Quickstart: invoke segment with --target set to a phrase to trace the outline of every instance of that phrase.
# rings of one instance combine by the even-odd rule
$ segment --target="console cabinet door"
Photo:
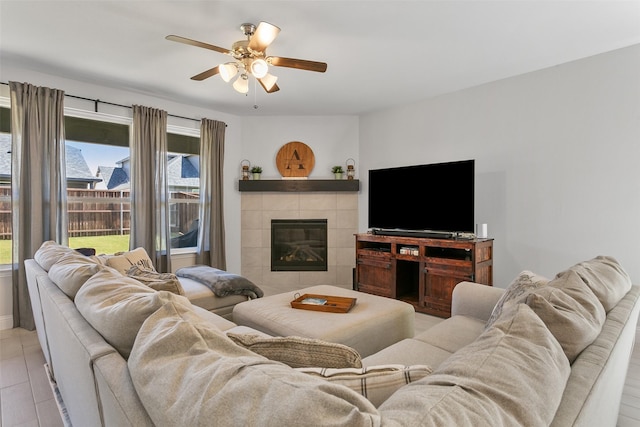
[[[360,291],[387,297],[395,298],[395,276],[394,261],[389,258],[379,257],[372,257],[358,256],[356,269],[357,267],[356,277],[358,278],[357,289]]]
[[[472,280],[472,276],[468,268],[453,268],[445,266],[428,266],[423,270],[424,278],[424,292],[421,304],[428,313],[443,317],[449,317],[451,313],[452,292],[455,286],[462,281]]]

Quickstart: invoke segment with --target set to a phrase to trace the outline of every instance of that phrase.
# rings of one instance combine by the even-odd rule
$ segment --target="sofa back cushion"
[[[271,361],[236,344],[221,331],[195,316],[192,311],[169,301],[145,321],[136,339],[128,364],[135,389],[151,418],[158,425],[177,426],[233,425],[291,426],[317,424],[341,426],[363,426],[380,425],[380,417],[374,405],[361,395],[346,387],[328,382],[294,370],[282,363]]]
[[[589,345],[598,337],[606,318],[606,314],[602,305],[596,296],[574,270],[568,272],[552,280],[545,286],[529,294],[525,302],[538,315],[561,345],[570,363]]]
[[[59,244],[54,241],[45,241],[35,253],[34,258],[39,265],[47,272],[63,255],[73,252],[73,249]]]
[[[561,400],[570,371],[569,363],[560,345],[537,315],[526,304],[517,304],[504,314],[474,342],[461,349],[440,365],[431,375],[398,390],[379,407],[384,422],[395,425],[472,426],[548,426],[554,418],[556,410]]]
[[[629,275],[622,267],[615,258],[608,256],[598,256],[590,260],[579,263],[572,267],[566,271],[559,273],[557,277],[567,274],[571,271],[575,272],[590,288],[602,304],[606,312],[610,311],[627,293],[631,289],[632,283]]]
[[[74,251],[65,254],[55,263],[50,268],[48,272],[49,277],[69,298],[74,299],[78,291],[84,283],[101,269],[104,266],[93,257],[89,257]]]
[[[165,291],[156,291],[133,279],[122,275],[114,269],[106,267],[88,280],[76,295],[75,302],[78,309],[83,316],[124,358],[128,357],[137,334],[144,321],[153,313],[169,301],[173,301],[177,304],[190,305],[189,301],[184,297]]]

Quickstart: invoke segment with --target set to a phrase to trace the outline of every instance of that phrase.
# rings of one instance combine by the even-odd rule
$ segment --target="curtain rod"
[[[132,109],[133,107],[131,106],[109,102],[96,99],[89,98],[73,95],[68,94],[65,92],[64,96],[77,99],[94,102],[94,112],[98,112],[98,103],[126,108]],[[199,123],[202,119],[196,119],[167,113],[167,115],[171,117],[194,121]],[[9,82],[0,82],[0,84],[9,85]]]

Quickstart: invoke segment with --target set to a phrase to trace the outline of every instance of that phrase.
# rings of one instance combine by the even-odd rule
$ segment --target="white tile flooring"
[[[0,331],[0,406],[1,418],[0,427],[61,427],[63,424],[44,369],[45,360],[35,332],[18,328]],[[618,427],[640,427],[640,344],[634,350],[629,368],[618,420]],[[417,333],[427,329],[442,319],[417,313],[415,327]],[[640,326],[636,335],[636,342],[640,342]]]

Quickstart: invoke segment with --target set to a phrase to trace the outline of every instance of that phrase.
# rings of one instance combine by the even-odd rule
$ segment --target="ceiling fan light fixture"
[[[271,74],[267,73],[265,76],[260,79],[262,84],[264,85],[265,90],[269,91],[273,88],[277,80],[279,78]]]
[[[259,58],[252,61],[250,68],[251,72],[256,78],[260,79],[264,77],[268,74],[268,66],[267,62],[263,59]]]
[[[260,22],[253,35],[252,38],[256,38],[251,43],[253,47],[260,47],[260,50],[262,50],[271,44],[280,32],[280,28],[272,24],[265,22]]]
[[[248,81],[248,75],[246,74],[241,74],[235,81],[233,84],[233,88],[238,92],[244,94],[248,93],[249,88]]]
[[[228,82],[237,74],[238,70],[237,66],[233,63],[226,63],[219,66],[219,73],[222,79],[226,82]]]

